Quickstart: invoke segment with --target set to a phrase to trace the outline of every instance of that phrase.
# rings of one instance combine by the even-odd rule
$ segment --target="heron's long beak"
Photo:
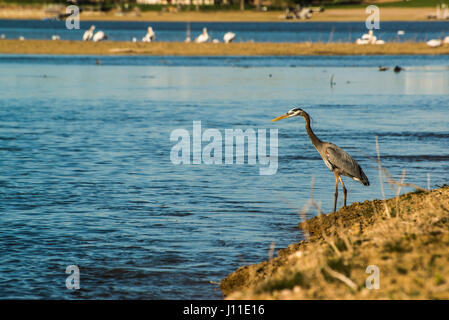
[[[274,122],[282,119],[283,119],[287,118],[291,115],[287,114],[285,114],[271,120]]]

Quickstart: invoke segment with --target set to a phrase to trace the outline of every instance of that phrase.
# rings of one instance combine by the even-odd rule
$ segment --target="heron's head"
[[[305,112],[305,111],[299,108],[294,108],[290,110],[287,113],[271,120],[274,122],[283,119],[292,117],[297,116],[302,116],[304,117],[306,113]]]

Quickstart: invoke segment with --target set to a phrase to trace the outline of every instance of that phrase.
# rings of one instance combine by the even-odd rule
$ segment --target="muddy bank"
[[[253,265],[240,267],[221,281],[220,287],[224,295],[229,299],[449,299],[449,187],[446,186],[429,192],[413,192],[385,201],[378,200],[355,203],[334,213],[318,216],[299,224],[299,228],[305,233],[310,234],[308,240],[293,244],[285,249],[279,250],[276,258]],[[367,289],[366,281],[370,274],[367,270],[368,266],[375,266],[380,273],[379,289]]]
[[[40,54],[63,55],[145,55],[168,56],[279,56],[284,55],[288,56],[307,55],[414,55],[449,55],[449,45],[436,48],[430,48],[424,43],[409,42],[405,43],[389,43],[382,45],[358,45],[351,43],[252,43],[248,42],[227,44],[221,43],[207,43],[201,44],[177,42],[155,42],[151,43],[106,41],[102,42],[91,42],[60,40],[0,40],[0,53],[7,54]]]

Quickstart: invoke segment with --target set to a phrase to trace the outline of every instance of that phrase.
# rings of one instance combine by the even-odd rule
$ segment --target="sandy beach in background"
[[[85,12],[81,13],[81,20],[99,20],[122,21],[153,21],[210,22],[236,22],[240,21],[257,22],[277,22],[281,21],[290,22],[305,22],[305,20],[284,20],[284,12],[278,11],[258,12],[250,10],[244,11],[233,11],[199,12],[194,11],[186,12],[154,12],[156,11],[142,12],[138,17],[135,13],[121,14],[114,12],[105,13],[99,12]],[[381,21],[423,21],[427,20],[427,16],[435,13],[435,8],[381,8],[380,13],[380,17]],[[365,9],[356,8],[358,9],[328,9],[321,13],[315,13],[309,21],[364,21],[368,15],[365,13]],[[43,8],[30,8],[4,7],[0,9],[0,19],[42,19],[50,16],[46,14]]]
[[[414,55],[434,55],[449,54],[449,45],[436,48],[430,48],[424,43],[407,42],[403,43],[389,43],[382,45],[358,45],[350,43],[234,43],[227,44],[221,43],[207,43],[201,44],[177,42],[155,42],[151,43],[135,42],[118,42],[114,41],[96,42],[71,41],[65,40],[54,41],[50,40],[0,40],[0,53],[7,54],[16,54],[91,55],[127,55],[196,56],[279,56],[284,55],[288,56],[303,55],[403,55],[407,54]]]

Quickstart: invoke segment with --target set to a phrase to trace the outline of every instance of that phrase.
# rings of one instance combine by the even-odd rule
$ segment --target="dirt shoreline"
[[[114,41],[92,42],[61,40],[54,41],[50,40],[7,40],[0,40],[0,54],[37,54],[60,55],[120,55],[185,56],[267,56],[332,55],[449,55],[449,45],[436,48],[430,48],[424,43],[409,42],[405,43],[389,43],[382,45],[358,45],[350,43],[236,43],[227,44],[221,43],[216,44],[212,43],[199,44],[176,42],[155,42],[151,43],[135,42],[118,42]]]
[[[365,12],[365,8],[355,8],[351,9],[328,9],[321,13],[315,13],[310,20],[288,20],[284,19],[284,12],[279,11],[257,12],[252,10],[240,11],[227,11],[205,12],[190,11],[186,12],[169,12],[151,11],[143,12],[138,15],[134,13],[125,13],[111,12],[107,13],[97,12],[82,12],[80,16],[81,22],[84,20],[115,21],[133,21],[176,22],[274,22],[301,23],[309,21],[323,22],[364,21],[368,16]],[[435,13],[435,8],[431,7],[426,7],[422,8],[380,8],[380,17],[381,21],[428,21],[427,16]],[[0,19],[42,19],[50,17],[45,11],[44,7],[28,7],[0,6]]]
[[[229,299],[449,299],[449,293],[449,191],[449,185],[432,191],[412,192],[386,201],[376,200],[353,204],[334,213],[318,216],[299,224],[299,228],[309,235],[309,239],[280,250],[275,258],[254,265],[242,266],[221,281],[220,287],[224,295]],[[367,289],[366,281],[372,271],[367,272],[367,266],[377,266],[380,276],[378,289]]]

